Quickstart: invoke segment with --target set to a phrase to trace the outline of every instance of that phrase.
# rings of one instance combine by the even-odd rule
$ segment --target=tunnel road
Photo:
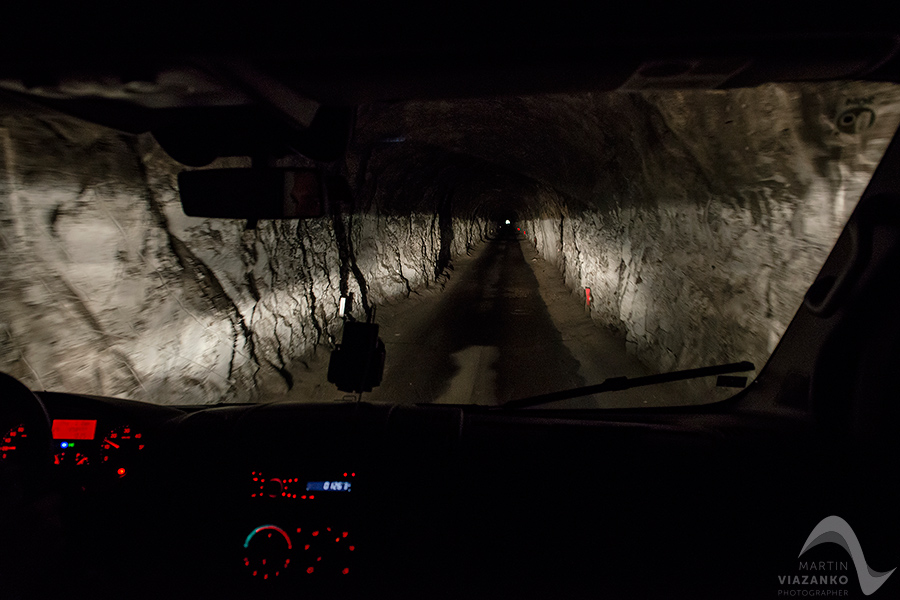
[[[466,256],[455,260],[452,276],[442,293],[428,292],[380,309],[378,320],[388,353],[382,386],[363,396],[365,400],[400,403],[500,404],[514,399],[596,383],[616,375],[638,376],[650,373],[638,360],[626,354],[624,342],[594,325],[575,296],[566,287],[555,268],[541,260],[517,232],[509,230],[486,241]],[[556,403],[561,407],[638,406],[680,404],[672,390],[646,388]]]

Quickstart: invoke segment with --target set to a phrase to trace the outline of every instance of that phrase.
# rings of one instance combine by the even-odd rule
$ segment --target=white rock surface
[[[247,231],[244,222],[188,218],[182,213],[174,181],[179,168],[147,137],[131,137],[44,111],[0,110],[0,367],[35,388],[119,396],[166,403],[244,401],[323,393],[321,362],[341,332],[336,310],[341,293],[355,294],[355,313],[446,282],[454,258],[477,244],[501,215],[514,215],[544,259],[557,265],[575,295],[591,288],[590,314],[597,325],[624,335],[628,349],[655,371],[746,359],[762,365],[787,326],[856,203],[900,121],[900,88],[883,83],[783,84],[727,91],[585,94],[443,102],[414,102],[362,107],[346,167],[358,205],[339,217],[262,223]]]
[[[340,217],[352,247],[343,266],[333,218],[259,223],[257,230],[246,230],[244,221],[199,219],[184,216],[177,194],[176,176],[181,167],[169,159],[148,136],[133,137],[50,113],[9,111],[0,122],[0,240],[3,250],[0,260],[0,368],[38,389],[116,396],[161,403],[191,404],[270,399],[282,396],[307,376],[303,360],[330,350],[341,330],[337,311],[342,285],[356,297],[356,316],[362,316],[362,298],[374,305],[435,282],[441,241],[435,230],[434,212],[383,216],[376,210]],[[453,220],[453,256],[481,238],[484,223]]]
[[[652,368],[662,371],[749,359],[761,368],[783,334],[865,188],[900,121],[900,89],[894,85],[853,83],[816,85],[770,85],[750,90],[652,93],[639,98],[640,114],[625,112],[634,128],[620,158],[610,163],[618,170],[609,178],[600,177],[584,210],[557,210],[526,221],[527,234],[544,258],[557,263],[573,292],[584,297],[586,287],[591,289],[590,311],[595,322],[625,334],[628,348]],[[861,108],[873,110],[875,123],[848,131],[839,127],[841,114]]]

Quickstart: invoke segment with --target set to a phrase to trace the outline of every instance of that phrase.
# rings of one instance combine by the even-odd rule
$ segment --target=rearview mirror
[[[184,212],[188,216],[258,220],[263,219],[298,219],[318,217],[327,214],[331,203],[346,201],[350,193],[349,187],[341,177],[325,176],[318,170],[305,168],[267,168],[213,169],[181,172],[178,177],[180,196]]]

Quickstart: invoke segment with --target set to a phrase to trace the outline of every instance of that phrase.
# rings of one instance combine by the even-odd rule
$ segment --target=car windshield
[[[746,89],[582,93],[459,100],[387,102],[360,106],[347,156],[326,168],[347,178],[353,196],[326,216],[298,220],[208,219],[184,216],[176,176],[186,167],[171,159],[150,134],[126,134],[31,105],[4,99],[0,129],[0,282],[0,368],[36,389],[108,396],[176,405],[279,401],[332,401],[346,396],[328,381],[328,362],[348,318],[378,322],[387,357],[382,384],[361,397],[370,402],[498,405],[522,398],[599,383],[608,377],[631,377],[747,360],[760,369],[772,353],[852,212],[900,122],[900,87],[892,84],[837,82],[769,85]],[[670,406],[713,402],[736,393],[708,378],[566,400],[552,406],[581,408]],[[211,166],[249,166],[249,160],[235,158],[215,160]],[[280,165],[310,165],[299,157],[281,159]]]

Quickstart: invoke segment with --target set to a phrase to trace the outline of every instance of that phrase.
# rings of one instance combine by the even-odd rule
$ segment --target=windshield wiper
[[[599,384],[539,395],[511,401],[500,406],[501,409],[512,409],[525,408],[578,397],[607,392],[624,390],[632,388],[676,381],[755,370],[754,364],[748,361],[691,369],[640,377],[630,378],[624,376],[609,378]],[[724,378],[719,384],[729,387],[744,387],[747,378]],[[742,383],[734,380],[744,380]]]

